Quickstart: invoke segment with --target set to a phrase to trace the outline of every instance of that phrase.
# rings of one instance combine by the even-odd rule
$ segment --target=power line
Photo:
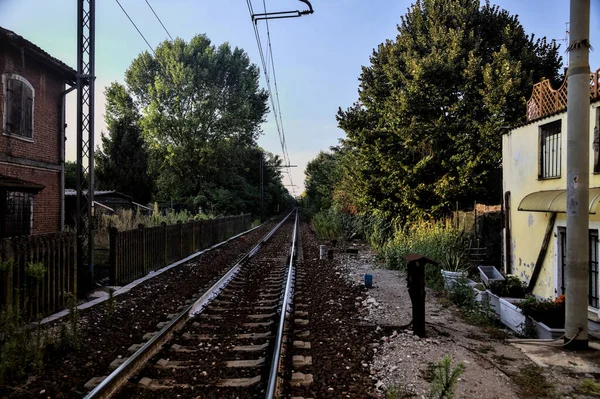
[[[273,112],[282,151],[282,157],[285,164],[289,165],[290,163],[285,136],[282,117],[275,72],[274,60],[270,35],[268,21],[266,19],[268,52],[267,59],[265,59],[265,52],[262,45],[262,40],[256,23],[253,23],[253,27],[262,64]],[[250,15],[254,15],[254,12],[251,0],[246,0]],[[275,88],[275,95],[273,95],[273,91],[271,87],[271,80],[269,71],[271,71],[273,75],[273,80]],[[289,169],[288,171],[288,176],[292,187],[293,187],[293,183]],[[263,5],[266,15],[266,1],[263,0]],[[296,191],[292,188],[294,196]]]
[[[149,43],[148,41],[141,32],[139,28],[137,26],[133,21],[129,15],[125,10],[119,1],[120,0],[115,0],[127,17],[133,25],[137,31],[146,43],[154,55],[155,55],[154,49],[152,47]]]
[[[157,14],[152,7],[148,1],[149,0],[145,0],[146,2],[146,3],[152,11],[155,16],[167,34],[172,41],[174,40],[169,32]]]

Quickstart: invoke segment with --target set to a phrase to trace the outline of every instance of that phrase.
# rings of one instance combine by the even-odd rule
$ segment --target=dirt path
[[[541,369],[535,366],[522,351],[505,342],[505,338],[514,338],[508,332],[497,328],[473,326],[463,320],[459,309],[438,293],[428,290],[426,300],[427,339],[420,339],[410,331],[400,329],[411,321],[411,304],[404,275],[397,271],[382,269],[377,267],[374,254],[365,246],[359,246],[359,255],[351,255],[340,251],[336,254],[338,258],[337,267],[353,284],[364,285],[364,273],[372,274],[374,287],[367,292],[367,299],[360,301],[360,311],[364,322],[376,324],[393,333],[382,338],[381,342],[373,344],[377,351],[370,365],[373,380],[381,397],[392,388],[398,388],[397,398],[413,397],[424,398],[428,397],[433,365],[439,362],[446,355],[451,355],[453,366],[461,362],[465,365],[456,393],[456,398],[579,398],[596,396],[575,395],[573,392],[584,376],[569,376],[556,369]]]

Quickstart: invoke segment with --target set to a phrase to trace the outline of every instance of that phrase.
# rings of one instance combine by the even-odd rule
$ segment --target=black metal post
[[[93,253],[94,241],[93,232],[94,160],[94,99],[95,61],[95,0],[78,0],[78,6],[77,73],[77,201],[76,217],[77,235],[77,262],[79,285],[80,289],[84,291],[92,285],[94,280],[94,268]]]

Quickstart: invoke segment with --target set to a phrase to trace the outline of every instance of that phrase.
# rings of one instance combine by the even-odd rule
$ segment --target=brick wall
[[[35,89],[34,108],[34,140],[30,142],[0,134],[0,152],[16,157],[45,162],[59,164],[61,145],[59,141],[60,129],[60,94],[65,88],[64,81],[57,72],[26,55],[22,57],[20,51],[12,48],[0,47],[0,74],[9,73],[17,74],[26,78]],[[4,89],[0,80],[0,121],[3,121],[4,105]]]
[[[33,142],[4,135],[2,123],[4,110],[4,88],[0,78],[0,154],[5,154],[12,157],[59,166],[61,162],[60,157],[61,152],[60,111],[61,93],[65,88],[64,80],[58,72],[27,55],[22,55],[20,51],[0,44],[0,76],[5,73],[13,73],[21,76],[28,80],[35,90],[34,103],[34,123]],[[0,167],[0,173],[6,175],[41,184],[46,186],[40,193],[34,196],[34,209],[33,234],[39,234],[60,231],[60,207],[61,203],[60,182],[60,173],[55,170],[47,169],[43,167],[26,167],[11,163],[1,162]]]
[[[58,172],[34,168],[28,168],[4,164],[0,164],[0,174],[15,177],[36,183],[45,185],[45,188],[33,197],[33,229],[32,234],[41,234],[60,231],[60,173]]]

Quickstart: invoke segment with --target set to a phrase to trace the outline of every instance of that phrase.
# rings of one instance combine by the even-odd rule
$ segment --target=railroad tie
[[[227,379],[223,379],[217,382],[216,387],[234,387],[247,388],[257,384],[260,382],[261,378],[260,376],[256,376],[252,378],[241,378]]]

